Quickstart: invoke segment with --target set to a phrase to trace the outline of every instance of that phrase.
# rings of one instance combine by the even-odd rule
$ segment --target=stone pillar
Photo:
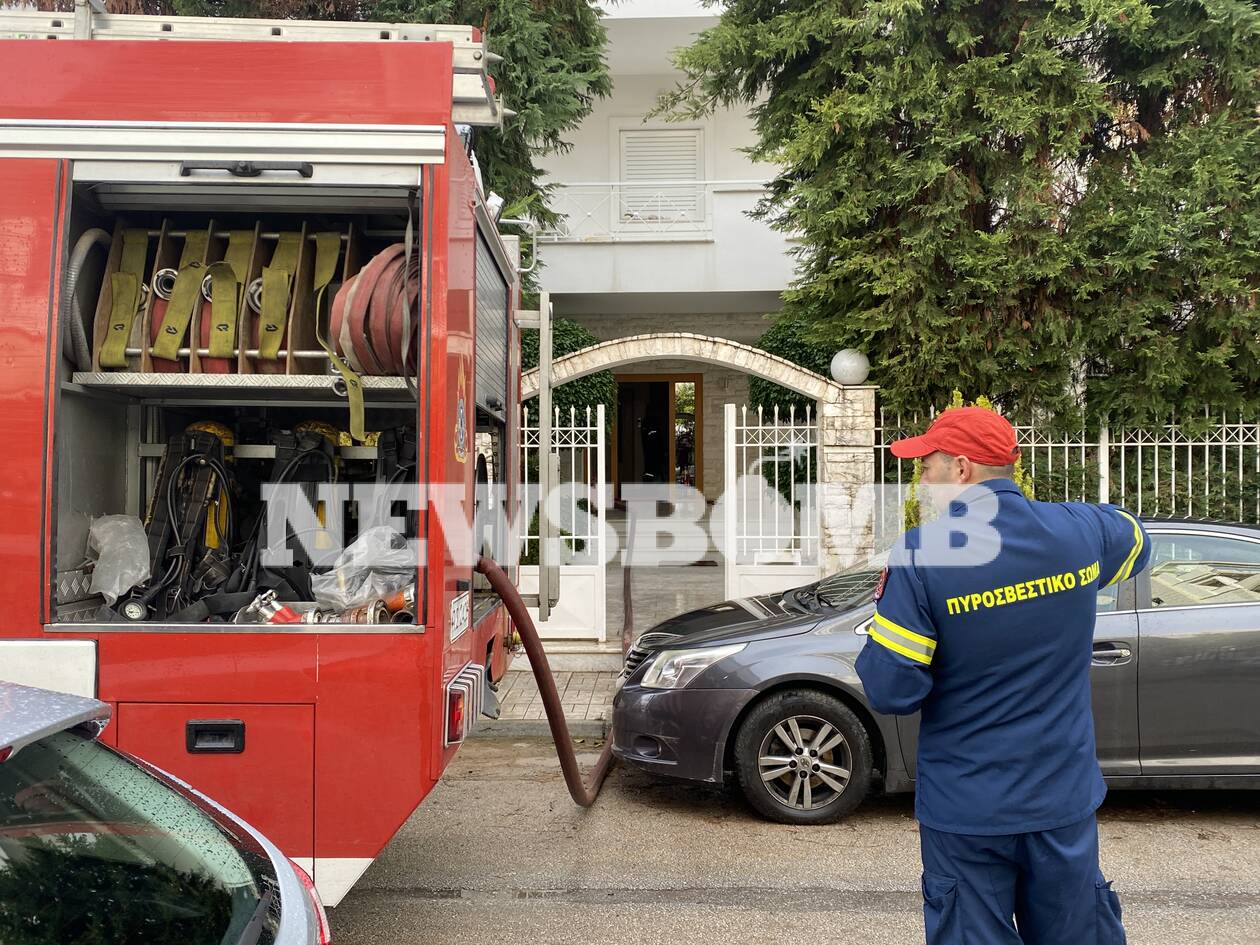
[[[873,504],[875,497],[875,396],[877,388],[873,386],[845,387],[831,383],[818,402],[819,437],[818,490],[820,514],[820,561],[823,575],[868,557],[875,551]]]

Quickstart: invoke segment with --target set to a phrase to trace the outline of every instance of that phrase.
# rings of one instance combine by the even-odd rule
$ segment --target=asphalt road
[[[648,945],[652,943],[847,943],[912,945],[923,941],[916,826],[910,797],[874,798],[847,820],[829,827],[795,828],[763,822],[722,790],[662,782],[622,767],[615,768],[594,808],[583,811],[572,804],[565,790],[551,744],[545,739],[480,738],[466,744],[443,780],[331,917],[336,945],[515,945]],[[1104,868],[1120,893],[1132,945],[1260,944],[1260,792],[1115,792],[1100,813]]]

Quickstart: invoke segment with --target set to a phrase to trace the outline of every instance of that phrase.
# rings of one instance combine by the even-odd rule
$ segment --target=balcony
[[[771,304],[792,279],[793,268],[786,237],[748,214],[765,193],[764,180],[649,181],[645,182],[564,182],[553,186],[552,207],[562,216],[559,226],[540,235],[540,254],[546,268],[544,282],[553,294],[587,297],[638,293],[677,294],[693,296],[713,293],[758,294],[747,302],[755,307]]]
[[[554,186],[552,206],[563,218],[558,227],[540,235],[540,241],[570,243],[703,241],[713,238],[715,210],[747,212],[765,191],[765,182],[755,180],[684,181],[562,183]],[[715,201],[726,206],[715,207]]]

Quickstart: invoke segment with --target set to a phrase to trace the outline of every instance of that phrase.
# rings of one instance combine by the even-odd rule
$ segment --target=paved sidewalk
[[[611,718],[611,706],[617,674],[612,672],[561,672],[554,675],[566,718],[570,723],[583,722],[605,722]],[[506,674],[499,687],[498,693],[502,713],[498,723],[545,721],[545,714],[532,671],[525,669],[513,669]]]

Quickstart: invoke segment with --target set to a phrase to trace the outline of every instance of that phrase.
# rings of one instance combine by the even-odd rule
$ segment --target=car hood
[[[788,605],[781,593],[725,601],[669,618],[653,627],[634,642],[637,649],[654,650],[674,645],[697,646],[712,643],[741,642],[792,635],[809,631],[821,621],[822,615],[816,612],[806,612]]]

